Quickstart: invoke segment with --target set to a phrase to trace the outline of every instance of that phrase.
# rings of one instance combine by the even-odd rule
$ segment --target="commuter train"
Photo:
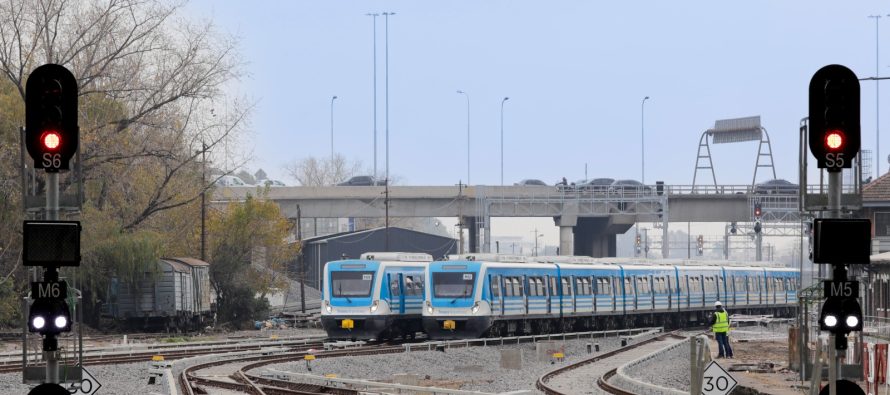
[[[329,262],[325,265],[323,278],[321,323],[331,339],[382,339],[400,336],[413,338],[416,333],[422,331],[421,312],[425,289],[426,270],[433,259],[429,254],[387,252],[362,254],[360,258]]]
[[[478,254],[456,256],[429,264],[428,277],[430,281],[424,301],[423,328],[431,339],[454,339],[608,329],[620,327],[649,326],[678,327],[693,324],[708,324],[707,316],[718,299],[732,313],[792,316],[795,311],[799,273],[796,269],[768,267],[718,262],[711,264],[683,261],[641,261],[621,258],[558,257],[530,257]]]

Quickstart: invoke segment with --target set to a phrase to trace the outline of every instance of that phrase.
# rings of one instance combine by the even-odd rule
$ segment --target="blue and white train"
[[[411,337],[422,330],[421,317],[422,304],[425,293],[425,278],[429,263],[434,259],[428,254],[386,252],[362,254],[360,258],[328,262],[324,268],[321,321],[329,337],[333,339],[384,339],[398,336]]]
[[[453,256],[448,260],[429,263],[429,281],[424,302],[423,329],[433,339],[468,338],[603,329],[649,325],[675,327],[704,322],[718,299],[733,313],[792,316],[795,312],[799,272],[795,269],[733,264],[728,262],[703,263],[683,261],[642,261],[623,258],[547,257],[532,258],[489,254]]]

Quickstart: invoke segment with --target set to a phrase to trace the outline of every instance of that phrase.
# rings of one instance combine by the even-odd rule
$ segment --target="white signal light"
[[[33,318],[32,323],[33,327],[37,329],[42,329],[45,325],[45,319],[41,316],[37,316]]]
[[[859,323],[859,318],[853,315],[849,315],[845,320],[848,327],[852,328],[857,326]]]
[[[826,326],[830,327],[834,327],[837,325],[838,321],[837,317],[833,315],[826,315],[824,318],[824,322]]]
[[[56,327],[60,329],[66,327],[68,323],[67,317],[63,316],[59,316],[55,318],[54,323]]]

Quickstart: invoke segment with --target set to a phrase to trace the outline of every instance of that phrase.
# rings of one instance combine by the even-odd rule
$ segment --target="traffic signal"
[[[822,307],[820,315],[820,330],[825,330],[838,335],[845,335],[851,331],[862,331],[862,311],[859,302],[854,298],[829,297],[825,302]],[[846,349],[846,342],[837,342],[841,349]]]
[[[701,235],[699,235],[697,239],[697,247],[698,255],[701,256],[703,255],[703,249],[704,243],[703,236]]]
[[[34,69],[27,80],[25,93],[26,113],[25,144],[28,152],[34,161],[34,169],[44,169],[48,172],[55,172],[69,169],[69,162],[77,151],[79,142],[78,111],[78,90],[76,80],[71,72],[63,66],[55,64],[46,64]]]
[[[755,203],[753,212],[754,218],[759,221],[762,217],[762,208],[760,203]]]
[[[35,332],[48,337],[49,341],[44,343],[44,351],[53,351],[58,345],[53,339],[58,333],[71,331],[72,322],[70,309],[65,299],[67,295],[67,283],[63,280],[52,280],[48,281],[31,283],[31,296],[34,300],[29,309],[28,320],[28,328],[30,332]]]
[[[828,65],[817,71],[812,77],[809,87],[809,117],[808,140],[810,151],[816,159],[819,168],[826,168],[830,171],[839,171],[843,168],[851,168],[853,159],[860,151],[860,86],[857,76],[847,67],[839,65]]]

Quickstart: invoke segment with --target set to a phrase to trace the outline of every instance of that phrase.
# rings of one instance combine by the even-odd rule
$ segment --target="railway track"
[[[83,365],[102,365],[151,361],[153,356],[163,356],[165,360],[174,360],[197,356],[242,351],[254,351],[272,347],[289,347],[296,349],[323,348],[323,341],[278,341],[278,342],[247,344],[235,344],[209,347],[203,344],[192,349],[181,347],[173,350],[153,349],[117,355],[96,355],[84,354]],[[0,373],[10,373],[22,370],[21,361],[0,365]],[[76,358],[63,358],[60,363],[69,364],[77,364]]]
[[[670,338],[677,339],[684,339],[687,337],[679,334],[679,330],[667,333],[605,353],[551,371],[541,376],[536,383],[536,388],[548,395],[560,395],[567,394],[551,383],[557,378],[581,367],[630,352],[644,346],[657,342],[661,342]],[[617,367],[607,371],[596,379],[596,383],[599,388],[608,393],[618,395],[638,395],[614,386],[609,383],[609,379],[617,373]]]
[[[272,379],[249,374],[250,371],[268,365],[301,360],[309,353],[307,348],[279,356],[259,355],[233,358],[199,364],[187,368],[181,373],[179,381],[181,391],[186,395],[205,394],[204,387],[211,387],[222,388],[255,395],[272,394],[325,394],[356,395],[359,391]],[[344,350],[318,351],[312,354],[317,358],[325,358],[405,352],[405,347],[398,345],[382,344]],[[202,377],[196,373],[201,370],[217,366],[246,363],[227,378],[232,380]]]

